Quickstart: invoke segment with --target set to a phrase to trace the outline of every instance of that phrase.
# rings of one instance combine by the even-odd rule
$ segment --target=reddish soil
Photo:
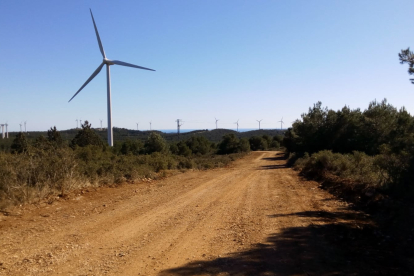
[[[301,179],[296,172],[286,167],[281,153],[269,152],[254,152],[224,168],[205,171],[191,171],[180,173],[162,180],[123,185],[113,188],[103,188],[81,191],[67,198],[22,207],[0,216],[0,275],[214,275],[375,275],[392,271],[388,263],[377,258],[376,251],[360,241],[365,239],[364,229],[372,229],[373,224],[365,214],[351,210],[348,205],[320,188],[318,183]]]

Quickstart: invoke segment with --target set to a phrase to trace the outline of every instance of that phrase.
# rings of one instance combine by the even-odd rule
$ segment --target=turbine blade
[[[100,38],[96,25],[94,19],[91,9],[90,10],[90,11],[92,18],[94,26],[95,31],[97,38],[101,54],[102,54],[103,58],[106,58],[105,54]]]
[[[130,67],[135,68],[142,69],[146,70],[155,71],[155,70],[148,68],[139,66],[124,62],[116,60],[110,60],[111,63],[118,65]]]
[[[82,86],[74,95],[69,101],[70,102],[84,87],[97,75],[98,75],[104,65],[104,63],[102,63],[93,73],[88,79]]]

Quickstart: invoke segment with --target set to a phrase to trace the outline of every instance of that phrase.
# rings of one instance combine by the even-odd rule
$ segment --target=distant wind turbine
[[[136,123],[137,127],[137,132],[139,130],[138,126],[139,124],[140,123]]]
[[[283,120],[283,116],[282,118],[279,122],[281,123],[281,129],[282,131],[282,127],[284,123]]]
[[[76,129],[77,128],[78,130],[78,121],[80,120],[76,119],[77,125]]]
[[[111,60],[107,59],[105,54],[99,34],[95,23],[93,15],[91,9],[90,11],[91,15],[94,26],[95,31],[99,46],[100,51],[102,55],[103,59],[102,63],[98,67],[93,73],[75,94],[69,101],[70,102],[89,82],[99,74],[104,65],[106,65],[107,81],[107,106],[108,126],[107,130],[108,142],[109,146],[113,146],[113,136],[112,121],[111,102],[111,98],[110,75],[110,65],[118,65],[146,70],[155,71],[155,70],[120,61],[116,60]]]
[[[20,132],[22,132],[22,123],[18,124],[20,125]]]
[[[24,122],[25,133],[27,133],[26,125],[27,121]]]
[[[260,129],[260,124],[263,119],[259,120],[255,120],[259,123],[259,131]]]
[[[152,122],[151,121],[149,122],[150,126],[150,130],[152,130]]]
[[[217,128],[217,123],[219,120],[215,118],[216,130]]]
[[[2,139],[6,138],[5,137],[4,128],[5,124],[0,124],[0,125],[2,129]]]
[[[102,121],[104,120],[100,119],[101,130],[103,130],[102,125]]]
[[[6,127],[6,138],[9,138],[8,129],[8,123],[7,121],[5,125]]]
[[[238,118],[237,122],[234,123],[237,125],[237,131],[238,133],[239,122],[238,124],[239,120]]]

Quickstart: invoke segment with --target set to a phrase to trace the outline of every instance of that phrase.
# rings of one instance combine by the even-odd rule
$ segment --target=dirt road
[[[273,152],[254,152],[226,168],[206,171],[195,171],[178,174],[163,180],[124,185],[116,188],[101,188],[96,190],[82,191],[68,199],[21,208],[7,215],[0,215],[0,275],[258,275],[364,275],[354,263],[360,256],[341,250],[338,244],[352,242],[352,238],[337,235],[343,226],[358,228],[363,228],[367,220],[363,215],[349,210],[345,204],[318,187],[317,183],[300,179],[296,172],[286,167],[281,154]]]

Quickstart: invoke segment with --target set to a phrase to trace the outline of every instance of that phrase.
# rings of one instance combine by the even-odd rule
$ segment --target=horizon
[[[162,132],[168,134],[177,132],[177,129],[154,129],[150,130],[140,129],[140,130],[124,128],[116,127],[115,126],[112,128],[117,129],[125,129],[131,131],[149,132],[154,131]],[[38,130],[16,131],[8,131],[9,135],[11,133],[26,133],[37,132],[35,133],[42,132],[47,132],[50,128],[46,130]],[[212,131],[217,129],[180,129],[180,133],[186,133],[194,131]],[[258,128],[239,128],[239,132],[246,132],[259,130]],[[288,129],[282,128],[284,129],[276,128],[261,128],[260,130],[268,130],[272,131],[277,130],[281,131],[285,131]],[[56,129],[60,132],[68,131],[73,130],[79,130],[82,128],[78,128],[60,129]],[[105,131],[108,129],[104,127],[102,129],[98,127],[94,128],[93,126],[92,129],[96,130]],[[219,128],[216,130],[229,130],[237,132],[237,130],[235,129]]]

